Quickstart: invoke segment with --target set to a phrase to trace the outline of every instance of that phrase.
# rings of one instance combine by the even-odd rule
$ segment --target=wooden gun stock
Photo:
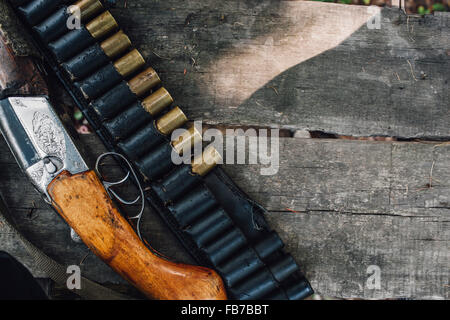
[[[215,272],[207,268],[180,264],[168,261],[155,255],[143,244],[130,225],[115,207],[95,172],[91,171],[74,175],[64,171],[48,185],[48,192],[53,201],[53,205],[70,226],[74,229],[86,245],[98,256],[118,273],[150,298],[156,299],[179,300],[197,299],[201,300],[226,299],[226,295],[222,280]]]

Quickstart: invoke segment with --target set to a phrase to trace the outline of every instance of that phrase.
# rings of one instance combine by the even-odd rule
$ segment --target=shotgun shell
[[[155,71],[150,67],[130,80],[129,82],[123,81],[110,90],[102,96],[91,103],[91,106],[102,121],[111,119],[120,113],[126,106],[130,105],[138,100],[138,98],[142,96],[152,88],[161,82],[159,77]]]
[[[104,13],[100,15],[96,18],[88,23],[86,26],[86,28],[89,32],[93,38],[98,39],[109,33],[112,29],[113,30],[119,26],[109,11],[105,11]]]
[[[70,0],[34,0],[27,4],[18,8],[19,12],[23,15],[27,22],[32,26],[34,26],[43,20],[47,16],[54,11],[61,5],[70,2]]]
[[[81,0],[70,6],[64,6],[62,7],[52,15],[42,22],[34,27],[33,28],[42,40],[47,43],[56,39],[73,29],[68,29],[72,26],[68,23],[73,22],[69,19],[73,17],[74,28],[76,25],[76,19],[80,19],[79,24],[103,10],[103,4],[98,0]],[[80,15],[77,17],[78,11]]]
[[[208,212],[208,217],[192,225],[191,227],[183,230],[192,237],[198,246],[202,248],[208,243],[211,243],[214,239],[218,239],[225,231],[234,225],[233,222],[223,208],[219,207],[212,212]],[[230,287],[258,269],[264,266],[263,262],[258,258],[252,249],[247,248],[233,259],[236,266],[235,270],[228,270],[224,268],[230,268],[230,264],[225,264],[221,270],[227,270],[223,274],[227,275],[223,280]],[[244,268],[243,268],[242,263],[243,261],[247,262]],[[187,193],[193,189],[186,189],[186,193]],[[196,174],[195,177],[199,177]]]
[[[176,129],[180,127],[186,123],[188,119],[187,118],[181,109],[177,106],[156,121],[156,126],[158,130],[159,131],[163,134],[165,135],[169,135],[171,133]]]
[[[181,166],[175,170],[174,170],[159,183],[154,185],[154,190],[166,204],[174,201],[194,188],[201,181],[200,177],[205,175],[214,168],[217,164],[221,162],[222,158],[215,148],[209,145],[203,152],[203,154],[194,158],[192,165]]]
[[[117,56],[123,52],[131,46],[131,42],[127,35],[121,31],[117,32],[117,33],[100,43],[100,47],[102,51],[107,57],[111,59]]]
[[[126,155],[131,159],[136,159],[145,154],[149,151],[155,148],[159,145],[169,143],[164,143],[168,139],[160,132],[159,132],[155,126],[155,122],[152,121],[139,130],[130,137],[125,140],[118,143],[117,145],[120,151]]]
[[[93,16],[97,13],[103,9],[103,7],[102,3],[98,0],[80,0],[73,5],[69,7],[68,8],[69,13],[74,14],[76,14],[78,9],[80,12],[81,20],[87,19]]]
[[[183,153],[184,148],[192,148],[197,143],[201,142],[202,138],[201,135],[193,125],[191,128],[180,135],[179,139],[171,144],[167,143],[163,143],[154,148],[144,156],[138,160],[136,162],[137,167],[147,180],[153,180],[161,177],[172,169],[175,165],[172,160],[172,153],[175,152],[179,154]]]
[[[112,88],[122,80],[141,68],[145,64],[145,60],[138,51],[135,49],[130,52],[113,63],[108,64],[92,75],[80,82],[76,82],[75,84],[87,100],[91,100],[96,98],[103,94],[108,90]]]
[[[154,69],[149,67],[135,77],[130,80],[128,84],[131,91],[137,96],[142,96],[152,88],[160,83],[161,81]]]
[[[192,173],[191,166],[187,165],[182,165],[174,170],[158,183],[154,184],[153,187],[154,191],[158,194],[161,200],[166,204],[170,203],[175,201],[183,195],[194,189],[201,181],[200,176]]]
[[[179,154],[183,154],[183,150],[192,148],[193,146],[202,141],[202,135],[193,124],[189,129],[181,134],[176,140],[172,141],[172,145],[174,150]]]
[[[150,123],[154,120],[153,116],[144,110],[140,102],[136,102],[119,114],[112,119],[103,123],[104,128],[105,128],[111,138],[116,142],[127,138],[140,128],[146,124]]]
[[[201,176],[205,175],[213,169],[217,164],[222,162],[222,157],[218,151],[210,144],[203,152],[202,154],[194,158],[192,165],[192,172]]]
[[[103,123],[106,130],[115,141],[117,141],[125,139],[138,129],[148,123],[154,120],[154,116],[161,112],[172,104],[173,100],[165,88],[160,88],[146,98],[141,102],[137,102],[110,120]]]
[[[173,149],[169,143],[162,143],[154,148],[141,159],[135,161],[137,169],[143,174],[145,180],[155,180],[161,177],[165,174],[169,172],[175,166],[171,158]]]
[[[167,135],[187,122],[187,118],[180,108],[176,107],[155,121],[153,121],[142,128],[130,137],[124,141],[119,143],[118,146],[123,152],[131,158],[137,158],[157,146],[163,143],[167,143]]]
[[[116,61],[113,65],[116,71],[124,78],[128,77],[141,67],[145,65],[145,61],[144,59],[137,49],[135,49],[130,52],[121,58]]]
[[[83,50],[92,45],[97,41],[118,28],[118,24],[108,10],[106,11],[79,29],[72,30],[57,40],[49,44],[49,47],[59,62],[64,62],[83,51]]]
[[[154,116],[173,103],[173,99],[168,91],[163,87],[161,87],[142,101],[141,103],[144,110]]]
[[[112,59],[126,51],[131,45],[130,39],[121,30],[115,34],[102,42],[100,44],[96,43],[85,50],[84,51],[68,61],[62,64],[63,69],[65,70],[72,80],[83,79],[106,64]]]
[[[179,226],[184,229],[195,221],[200,221],[200,217],[212,211],[217,206],[217,202],[214,196],[205,185],[198,185],[198,186],[185,195],[180,199],[174,203],[168,206],[172,216],[177,222]],[[220,241],[222,246],[216,250],[217,253],[228,254],[229,252],[228,245],[232,244],[236,241],[227,236],[227,241]],[[235,230],[235,227],[230,230]]]
[[[233,228],[228,231],[218,239],[212,243],[207,245],[202,249],[209,257],[209,259],[213,265],[219,265],[224,262],[232,256],[236,256],[240,252],[242,247],[248,242],[242,232],[237,228]],[[265,273],[265,278],[273,285],[267,289],[267,285],[265,285],[261,288],[258,287],[254,290],[261,290],[263,294],[272,291],[277,285],[276,281],[271,277],[270,272],[263,270]],[[178,203],[173,208],[179,208],[179,210],[174,210],[174,214],[178,213],[178,217],[183,219],[186,223],[191,223],[193,219],[187,222],[185,215],[191,215],[191,213],[186,210],[186,206]],[[211,193],[204,185],[204,189],[210,193]],[[257,279],[262,282],[255,282],[258,283],[263,283],[262,279]]]

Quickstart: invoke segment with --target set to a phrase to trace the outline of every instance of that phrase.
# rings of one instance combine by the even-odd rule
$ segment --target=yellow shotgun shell
[[[173,99],[169,93],[165,88],[161,87],[143,100],[141,103],[144,109],[153,116],[156,115],[169,106],[173,103]]]
[[[194,158],[192,165],[192,172],[199,175],[203,176],[213,169],[217,164],[222,162],[222,158],[218,151],[210,144],[203,152],[202,154]]]
[[[92,16],[99,12],[103,9],[103,7],[102,3],[98,0],[79,0],[81,1],[77,1],[74,5],[69,6],[68,10],[69,14],[75,14],[77,9],[80,11],[81,19],[87,19]]]
[[[185,124],[188,120],[186,116],[181,109],[177,106],[156,121],[156,126],[158,130],[159,131],[163,134],[168,136],[171,132]]]
[[[145,70],[130,80],[128,83],[130,90],[138,96],[142,96],[152,88],[160,83],[161,81],[157,73],[153,68],[150,67]]]
[[[86,28],[92,36],[93,38],[98,39],[106,35],[110,32],[118,28],[118,25],[116,21],[109,11],[106,11],[88,23],[86,24]]]
[[[189,129],[184,132],[174,141],[172,141],[172,145],[174,149],[177,153],[181,155],[183,152],[184,148],[191,148],[198,143],[202,141],[202,134],[196,129],[194,125],[192,125]]]
[[[116,61],[114,62],[114,66],[118,73],[124,77],[126,77],[130,75],[136,71],[140,68],[145,65],[145,61],[141,54],[140,54],[138,50],[134,49]]]
[[[131,42],[127,35],[121,31],[119,31],[112,36],[101,42],[100,46],[104,52],[109,58],[113,58],[124,52],[131,46]]]

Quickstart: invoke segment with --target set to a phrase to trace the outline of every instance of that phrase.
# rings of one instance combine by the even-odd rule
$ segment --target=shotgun
[[[205,160],[198,166],[185,164],[177,165],[171,159],[171,154],[182,154],[184,147],[191,148],[193,143],[203,137],[193,126],[176,140],[170,139],[171,132],[187,121],[180,108],[174,106],[171,94],[164,88],[156,71],[148,65],[108,9],[107,4],[99,0],[7,0],[15,8],[10,15],[2,14],[0,18],[17,15],[32,37],[40,55],[64,86],[109,151],[121,154],[135,167],[147,201],[167,224],[199,264],[214,268],[220,275],[230,298],[239,300],[262,299],[303,299],[312,294],[313,290],[294,258],[284,250],[284,243],[280,237],[269,225],[264,216],[266,210],[243,192],[217,164],[220,157],[216,150],[204,150],[200,160]],[[4,6],[6,0],[0,0],[0,13],[9,9]]]
[[[226,299],[226,294],[222,280],[215,271],[202,267],[175,263],[162,258],[150,250],[146,246],[114,204],[97,173],[89,168],[50,103],[48,97],[49,92],[43,77],[30,57],[17,57],[6,37],[2,32],[0,36],[0,91],[2,99],[0,103],[0,128],[19,165],[37,189],[52,206],[73,229],[90,249],[114,270],[148,297],[154,299]],[[184,124],[184,116],[181,112],[169,115],[170,119],[162,118],[159,122],[162,129],[171,131],[174,127],[167,129],[167,123]]]

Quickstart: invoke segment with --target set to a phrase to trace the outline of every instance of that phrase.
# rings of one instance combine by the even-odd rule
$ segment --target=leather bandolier
[[[304,299],[314,292],[293,258],[282,249],[284,245],[278,234],[269,227],[264,217],[265,210],[242,192],[219,166],[206,172],[197,172],[189,165],[174,165],[170,155],[174,147],[170,140],[170,132],[158,118],[164,117],[181,125],[187,120],[175,116],[183,113],[178,107],[170,108],[174,100],[163,86],[155,70],[145,65],[145,61],[122,31],[113,17],[99,0],[82,0],[77,3],[78,7],[72,7],[73,1],[61,0],[10,0],[11,5],[32,34],[36,45],[49,66],[61,81],[100,138],[109,150],[124,154],[138,170],[140,181],[146,191],[146,198],[199,264],[215,269],[223,277],[230,299]],[[80,28],[69,30],[68,21],[76,12],[81,19]],[[197,133],[191,130],[192,138]]]

